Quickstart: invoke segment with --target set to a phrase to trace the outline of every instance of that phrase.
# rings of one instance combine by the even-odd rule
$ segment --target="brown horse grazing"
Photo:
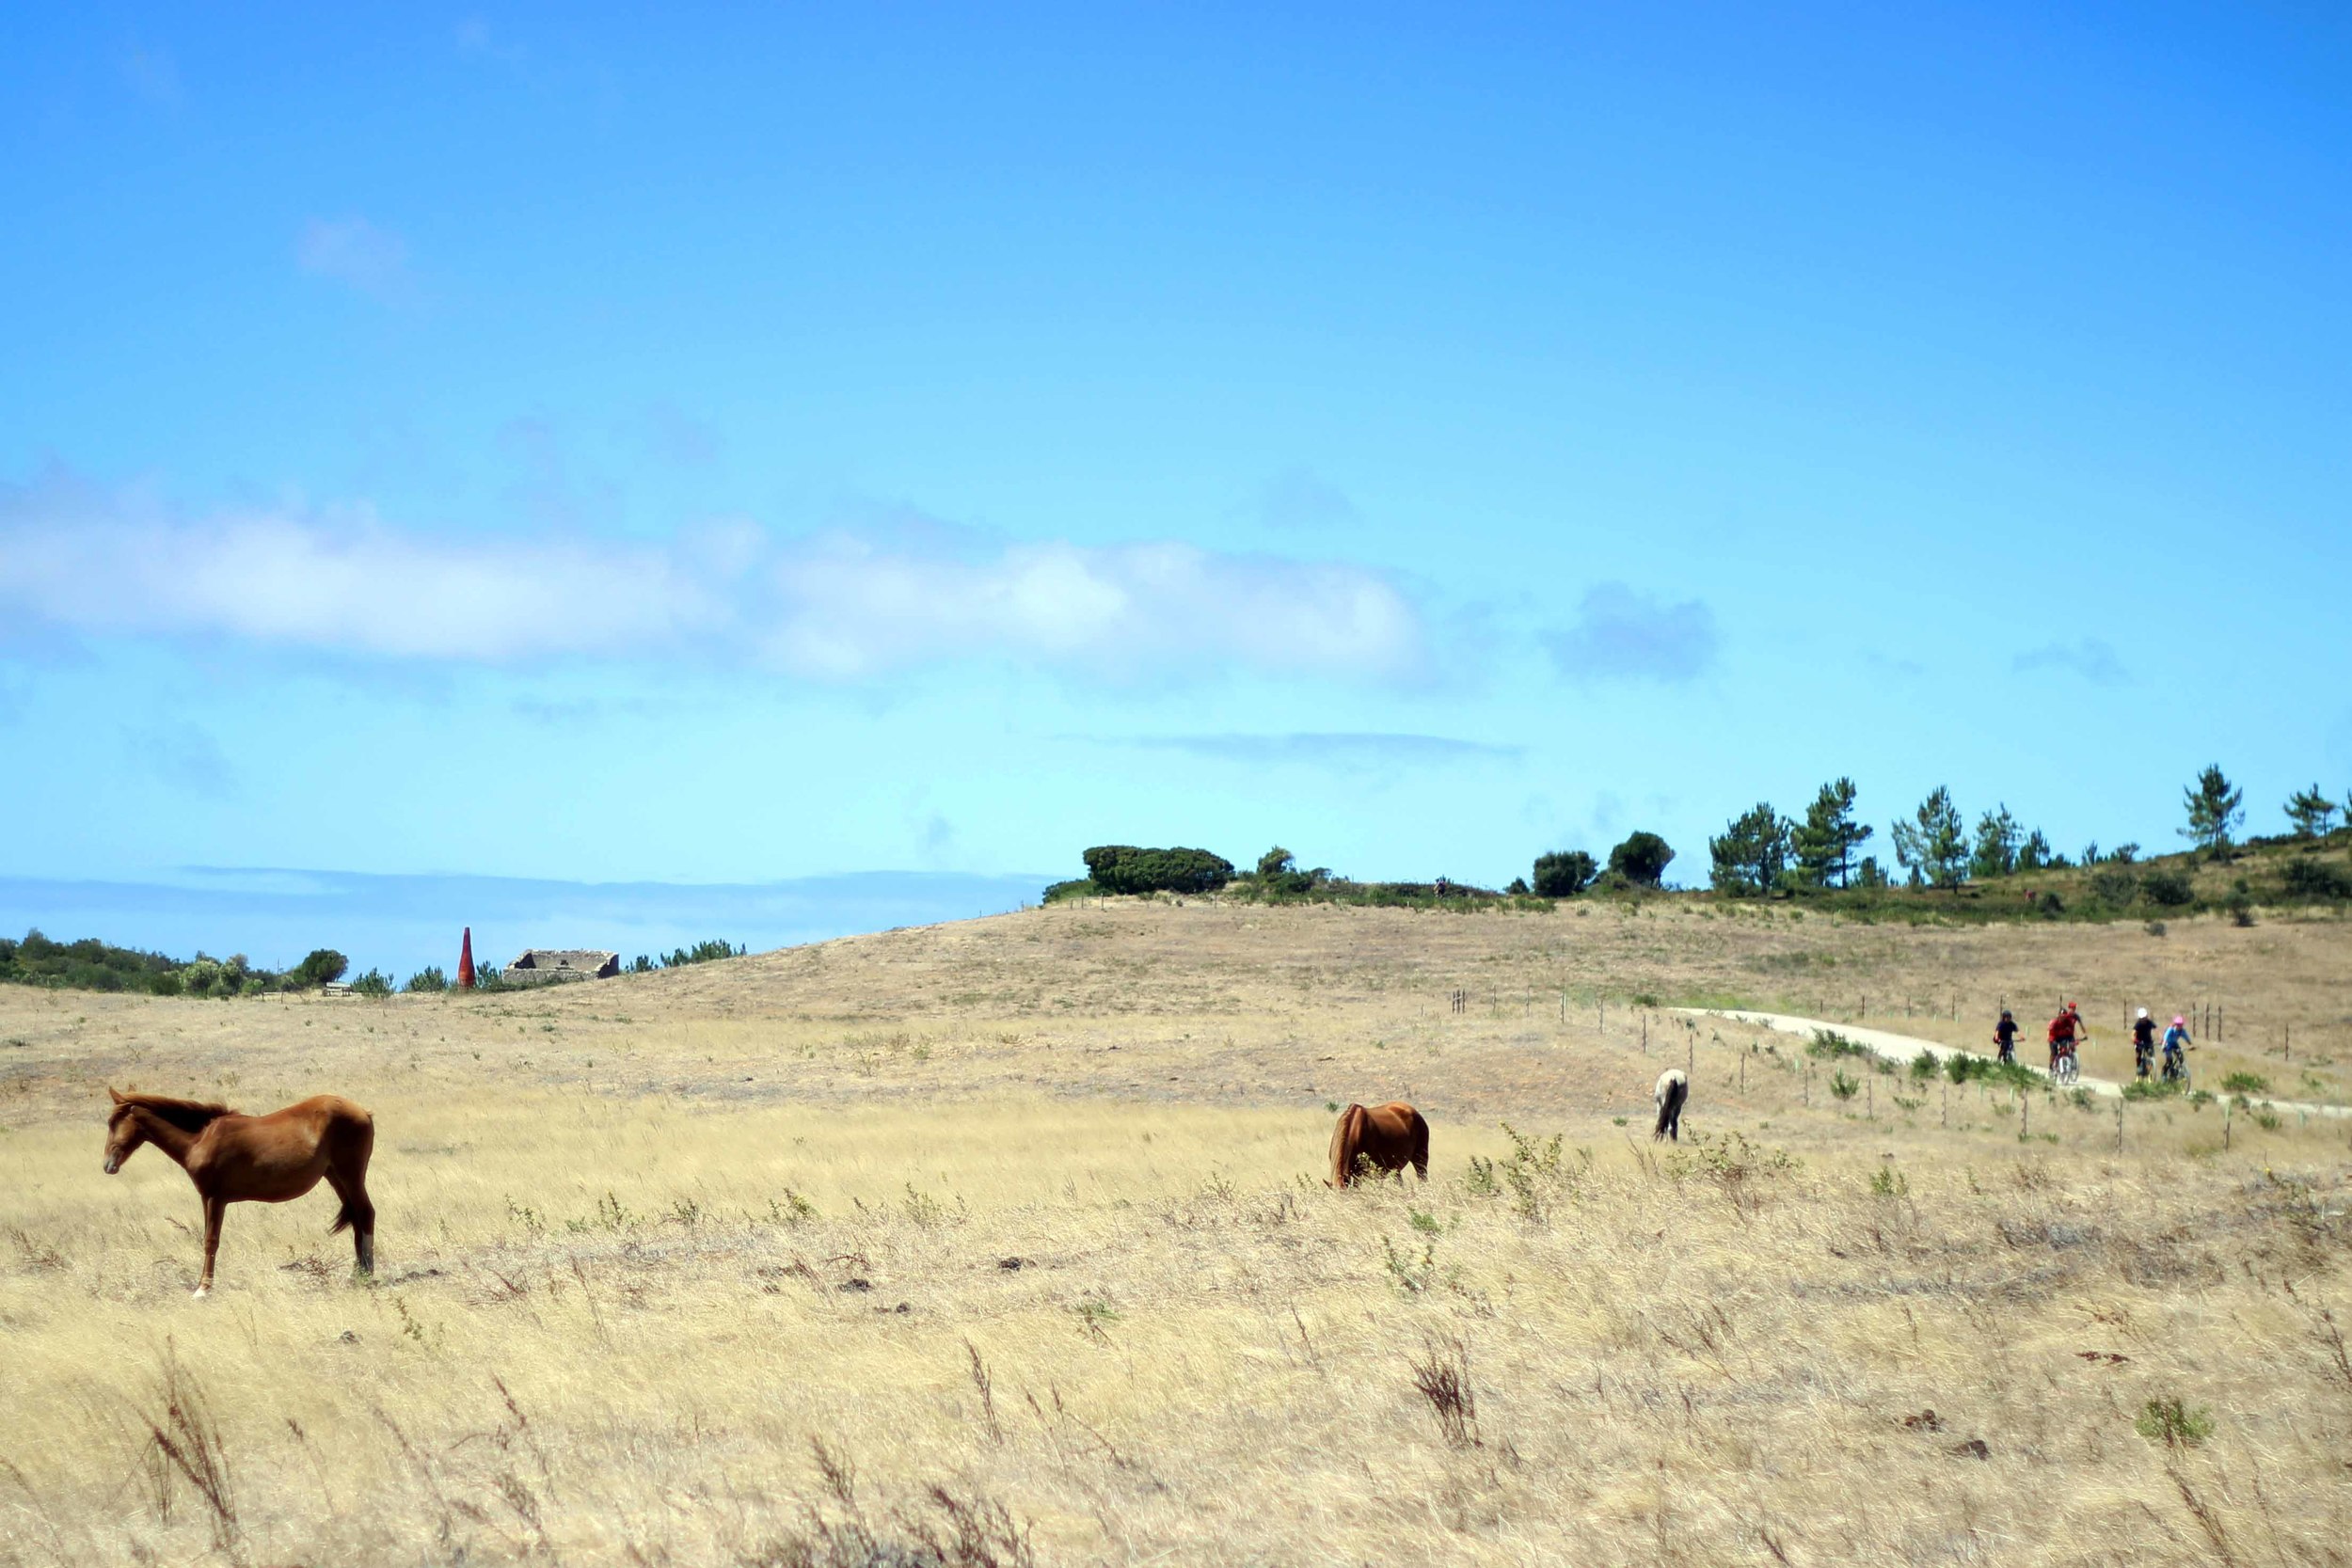
[[[1372,1108],[1351,1103],[1341,1114],[1330,1143],[1331,1175],[1326,1185],[1343,1188],[1357,1179],[1362,1163],[1382,1173],[1399,1172],[1411,1164],[1421,1180],[1428,1177],[1429,1128],[1422,1115],[1409,1103],[1393,1102]]]
[[[372,1275],[374,1212],[364,1186],[374,1133],[369,1112],[337,1096],[319,1096],[262,1117],[246,1117],[220,1104],[147,1094],[123,1095],[108,1089],[115,1107],[109,1117],[104,1169],[111,1176],[142,1143],[152,1143],[187,1172],[202,1201],[205,1222],[203,1268],[196,1297],[209,1294],[226,1205],[242,1200],[282,1202],[306,1195],[324,1177],[342,1201],[331,1233],[352,1228],[358,1272]]]
[[[1670,1139],[1678,1143],[1680,1118],[1688,1098],[1689,1085],[1685,1070],[1669,1069],[1660,1076],[1654,1090],[1654,1097],[1658,1109],[1658,1118],[1652,1141]]]

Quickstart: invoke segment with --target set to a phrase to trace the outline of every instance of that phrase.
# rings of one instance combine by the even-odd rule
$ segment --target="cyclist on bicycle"
[[[2184,1016],[2176,1015],[2163,1037],[2163,1076],[2168,1081],[2176,1081],[2185,1071],[2185,1052],[2192,1044]]]
[[[2058,1076],[2061,1061],[2074,1057],[2078,1039],[2087,1038],[2088,1031],[2081,1019],[2077,1006],[2070,1002],[2053,1020],[2048,1029],[2049,1070],[2052,1076]]]
[[[2149,1078],[2156,1049],[2155,1026],[2148,1009],[2143,1006],[2138,1009],[2132,1026],[2137,1077],[2143,1080]]]
[[[2004,1064],[2014,1064],[2014,1041],[2019,1031],[2010,1009],[2003,1008],[1994,1037],[1998,1053],[1998,1060]]]

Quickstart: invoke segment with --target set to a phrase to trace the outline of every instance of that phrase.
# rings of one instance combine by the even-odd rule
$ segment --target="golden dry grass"
[[[1973,1044],[1994,1000],[2074,991],[2094,1016],[2221,995],[2235,1037],[2199,1063],[2339,1093],[2352,956],[2341,924],[1895,930],[1668,911],[1462,917],[1343,910],[1254,911],[1195,901],[1027,912],[541,994],[222,1004],[0,990],[0,1562],[877,1562],[930,1530],[943,1561],[1012,1561],[994,1507],[1042,1561],[2344,1561],[2352,1534],[2346,1126],[2234,1115],[2225,1153],[2221,1106],[2130,1106],[2091,1108],[1876,1075],[1840,1103],[1788,1040],[1630,1006],[1715,996],[1869,1021]],[[101,1175],[103,1083],[271,1105],[333,1088],[376,1113],[379,1280],[355,1290],[327,1197],[231,1210],[215,1298],[194,1303],[196,1205],[183,1176],[151,1151]],[[1334,1195],[1319,1182],[1331,1101],[1413,1098],[1435,1126],[1435,1180]],[[1689,1144],[1658,1151],[1645,1137],[1649,1081],[1666,1060],[1694,1069]],[[2149,1402],[2177,1400],[2213,1423],[2195,1444],[2140,1434]],[[821,1476],[815,1444],[853,1463],[870,1552]]]

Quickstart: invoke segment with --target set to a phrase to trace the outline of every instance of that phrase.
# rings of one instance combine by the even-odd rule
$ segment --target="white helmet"
[[[2137,1017],[2144,1020],[2150,1017],[2149,1010],[2144,1006],[2137,1009]]]

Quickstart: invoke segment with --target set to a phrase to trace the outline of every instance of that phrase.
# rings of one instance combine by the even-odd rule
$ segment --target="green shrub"
[[[2299,856],[2288,862],[2282,876],[2282,887],[2289,895],[2301,898],[2338,900],[2352,899],[2352,873],[2317,858]]]
[[[1041,902],[1048,904],[1071,898],[1083,899],[1105,895],[1108,891],[1089,877],[1065,880],[1049,885],[1043,892]]]
[[[1592,883],[1598,868],[1593,857],[1582,850],[1550,852],[1537,857],[1534,863],[1532,887],[1536,895],[1554,898],[1573,896],[1581,893]]]
[[[449,982],[445,974],[438,966],[428,966],[411,976],[405,989],[411,992],[443,992],[449,989]]]
[[[1833,1072],[1829,1085],[1832,1094],[1841,1101],[1852,1099],[1861,1087],[1860,1081],[1848,1076],[1841,1069]]]
[[[2267,1094],[2270,1087],[2266,1079],[2259,1074],[2244,1071],[2234,1071],[2225,1076],[2220,1085],[2225,1093],[2246,1095]]]
[[[2093,872],[2088,881],[2092,897],[2103,903],[2119,909],[2130,906],[2139,894],[2140,879],[2137,873],[2121,865],[2107,864]]]
[[[2140,880],[2140,891],[2151,903],[2167,907],[2184,907],[2194,900],[2194,891],[2190,877],[2180,871],[2168,868],[2149,871]]]
[[[355,978],[350,984],[350,990],[354,994],[375,998],[388,997],[392,994],[394,988],[390,978],[372,967],[368,972]]]
[[[2031,1069],[2020,1064],[2000,1062],[1997,1058],[1967,1053],[1956,1053],[1944,1060],[1947,1076],[1957,1085],[1975,1081],[2024,1089],[2042,1086],[2042,1079]]]
[[[1918,1080],[1931,1079],[1938,1071],[1938,1059],[1932,1051],[1923,1049],[1911,1062],[1909,1070],[1912,1077]]]
[[[1211,893],[1228,884],[1235,871],[1230,861],[1197,847],[1144,848],[1129,846],[1098,846],[1086,850],[1083,857],[1093,881],[1111,894],[1135,895],[1164,891],[1186,894]]]
[[[2215,1428],[2209,1412],[2201,1407],[2186,1407],[2179,1398],[2148,1400],[2135,1421],[2135,1429],[2143,1437],[2169,1448],[2195,1447],[2208,1438]]]
[[[1871,1049],[1833,1030],[1817,1030],[1805,1048],[1808,1054],[1822,1058],[1856,1057],[1871,1060],[1877,1055]]]

